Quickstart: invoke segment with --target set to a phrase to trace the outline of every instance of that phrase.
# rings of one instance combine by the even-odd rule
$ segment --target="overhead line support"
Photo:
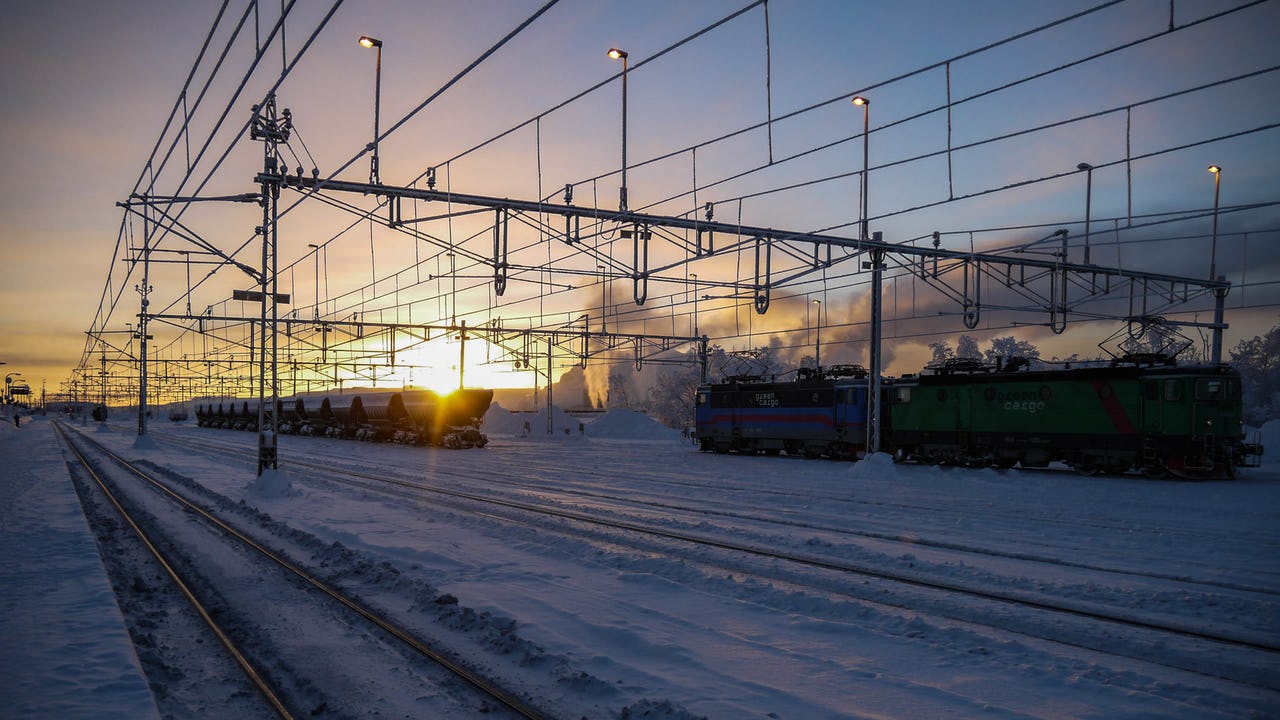
[[[513,211],[559,215],[567,218],[584,217],[623,225],[698,231],[759,238],[771,243],[792,242],[816,243],[866,252],[880,251],[884,253],[922,258],[975,262],[993,265],[1013,265],[1038,268],[1049,271],[1137,279],[1194,286],[1210,290],[1229,289],[1230,283],[1224,280],[1179,276],[1068,262],[1060,258],[1017,257],[1006,254],[958,251],[926,246],[901,245],[873,238],[858,239],[818,232],[791,231],[688,217],[660,215],[467,194],[428,189],[382,185],[291,175],[285,175],[283,184],[301,190],[316,192],[326,191],[381,195]],[[716,252],[709,244],[702,252],[710,256]]]

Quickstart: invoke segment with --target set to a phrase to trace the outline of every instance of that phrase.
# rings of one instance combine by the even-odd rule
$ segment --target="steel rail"
[[[60,423],[55,422],[54,426],[63,441],[123,519],[168,575],[173,583],[192,606],[250,681],[281,719],[290,720],[294,718],[276,693],[220,626],[163,554],[120,502],[88,460],[66,433]]]
[[[420,640],[363,605],[348,597],[283,556],[257,542],[124,459],[94,442],[100,451],[119,465],[220,529],[349,609],[417,652],[438,664],[486,695],[528,720],[550,720],[548,716],[517,697]]]
[[[629,531],[661,538],[791,562],[803,566],[864,576],[931,590],[941,590],[1001,603],[1107,622],[1266,652],[1280,653],[1280,647],[1244,639],[1204,633],[1197,630],[1152,622],[1007,594],[976,589],[953,583],[937,582],[890,571],[883,571],[838,561],[792,553],[774,551],[749,545],[707,538],[625,522],[598,518],[583,514],[441,488],[400,479],[293,460],[286,464],[357,478],[359,483],[338,479],[340,483],[368,489],[389,486],[386,491],[400,493],[402,489],[431,493],[599,526]],[[1091,645],[1033,633],[942,613],[942,616],[991,627],[999,630],[1106,654],[1154,663],[1197,674],[1266,689],[1275,688],[1225,674],[1205,671],[1144,656],[1104,649]],[[892,607],[915,611],[913,606],[854,594],[849,597]],[[528,521],[473,509],[471,513],[499,521],[530,525]],[[216,453],[229,453],[232,449],[183,439],[178,443],[198,445]],[[472,477],[460,472],[437,471],[461,477]]]
[[[873,577],[934,590],[942,590],[1008,604],[1018,605],[1144,629],[1175,634],[1212,642],[1240,646],[1271,653],[1280,653],[1280,645],[1266,642],[1209,633],[1190,628],[1139,619],[1006,593],[969,587],[955,583],[930,580],[903,573],[870,568],[850,563],[803,554],[779,551],[736,542],[650,527],[630,522],[597,518],[586,514],[479,495],[344,469],[339,472],[357,477],[426,491],[442,495],[552,516],[579,522],[601,525],[648,535],[800,564],[806,566]],[[334,473],[334,467],[293,460],[287,464]]]

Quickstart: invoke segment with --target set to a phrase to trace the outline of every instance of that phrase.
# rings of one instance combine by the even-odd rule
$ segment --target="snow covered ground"
[[[882,456],[858,463],[701,454],[686,440],[637,414],[609,413],[586,422],[557,413],[551,436],[543,416],[492,410],[485,423],[492,442],[485,450],[455,451],[282,436],[280,453],[287,489],[252,485],[255,434],[156,423],[157,448],[137,449],[129,422],[90,436],[129,456],[167,467],[232,501],[245,500],[274,519],[436,588],[476,613],[513,621],[519,637],[585,678],[583,687],[543,691],[588,694],[608,716],[739,718],[989,717],[1226,718],[1280,716],[1280,654],[1142,630],[867,577],[798,566],[740,551],[743,546],[1157,622],[1273,647],[1280,644],[1280,467],[1247,470],[1234,482],[1195,483],[1043,472],[895,466]],[[0,531],[5,553],[0,681],[6,703],[24,717],[145,717],[154,712],[74,501],[48,420],[36,420],[19,429],[0,425]],[[349,485],[297,461],[554,510],[549,518],[430,492],[387,492]],[[707,538],[726,546],[717,549],[571,519],[584,516]],[[235,460],[182,446],[185,438],[242,448]],[[54,567],[52,579],[35,580],[32,569]],[[1280,449],[1280,423],[1264,429]],[[55,689],[57,704],[36,693]]]

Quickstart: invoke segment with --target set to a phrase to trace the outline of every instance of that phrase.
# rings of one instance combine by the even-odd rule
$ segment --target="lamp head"
[[[361,36],[358,41],[359,45],[365,48],[381,48],[383,44],[381,40],[367,36]]]
[[[1093,169],[1093,166],[1088,163],[1082,163],[1077,164],[1077,170],[1085,170],[1085,171]]]
[[[1211,165],[1208,167],[1208,171],[1216,175],[1220,173],[1222,169],[1219,165]]]
[[[851,101],[854,105],[859,106],[865,106],[870,104],[870,100],[862,96],[854,96]]]
[[[616,48],[610,48],[607,53],[608,57],[615,59],[625,59],[629,56],[626,51]]]

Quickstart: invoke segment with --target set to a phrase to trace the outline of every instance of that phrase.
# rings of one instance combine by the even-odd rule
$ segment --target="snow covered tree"
[[[1256,336],[1250,340],[1242,340],[1230,353],[1230,361],[1241,374],[1243,382],[1245,421],[1257,428],[1269,420],[1280,418],[1280,324],[1272,328],[1263,336]]]
[[[983,357],[976,340],[972,337],[968,335],[961,335],[958,340],[954,357],[959,358],[966,358],[979,359]]]
[[[665,365],[658,371],[656,383],[649,389],[645,409],[646,413],[668,427],[677,428],[691,426],[693,422],[696,391],[701,381],[701,370],[696,351],[691,351],[684,356],[688,364]]]
[[[629,374],[623,366],[615,365],[610,368],[608,375],[608,384],[606,402],[606,409],[632,409]]]
[[[930,364],[939,365],[950,359],[954,358],[955,354],[946,341],[936,341],[928,345],[932,354]]]
[[[982,356],[987,363],[995,364],[998,358],[1008,359],[1014,357],[1022,357],[1028,360],[1036,360],[1040,358],[1040,351],[1029,341],[1018,340],[1012,336],[1006,336],[998,338],[993,338],[989,347]]]

